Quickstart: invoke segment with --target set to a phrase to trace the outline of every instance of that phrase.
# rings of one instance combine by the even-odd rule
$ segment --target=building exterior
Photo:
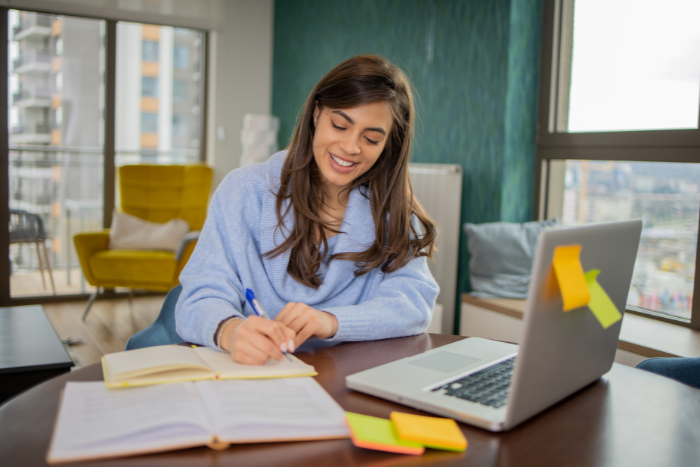
[[[79,269],[72,243],[72,235],[78,231],[100,229],[102,225],[102,203],[104,179],[105,28],[105,21],[11,10],[10,79],[10,209],[21,209],[41,215],[50,239],[48,245],[53,268]],[[194,30],[120,22],[117,29],[116,108],[116,166],[134,163],[183,163],[198,161],[201,133],[202,33]],[[38,268],[38,258],[28,246],[11,245],[10,255],[14,270]]]

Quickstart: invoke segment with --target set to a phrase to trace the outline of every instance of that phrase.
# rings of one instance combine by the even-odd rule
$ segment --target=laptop
[[[615,356],[622,319],[605,330],[586,306],[565,312],[552,266],[554,247],[568,245],[582,245],[580,260],[584,271],[600,269],[597,280],[620,312],[624,314],[642,227],[641,220],[545,230],[538,237],[530,284],[523,319],[524,326],[521,346],[479,338],[469,338],[348,376],[345,381],[348,388],[493,431],[507,431],[598,379],[610,370]]]

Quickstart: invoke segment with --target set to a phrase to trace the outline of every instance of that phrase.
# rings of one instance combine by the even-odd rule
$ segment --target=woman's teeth
[[[355,164],[352,162],[348,162],[340,159],[331,154],[332,159],[339,165],[343,167],[349,167]]]

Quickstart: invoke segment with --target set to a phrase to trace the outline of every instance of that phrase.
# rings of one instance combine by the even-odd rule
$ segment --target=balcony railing
[[[13,71],[24,65],[30,63],[35,63],[50,64],[52,58],[50,54],[46,52],[40,51],[29,51],[25,52],[21,52],[17,58],[13,60]]]
[[[35,90],[31,89],[21,89],[12,94],[12,105],[16,105],[20,101],[28,99],[50,99],[51,95],[49,91],[40,89]]]
[[[51,26],[52,18],[49,16],[26,12],[20,18],[20,22],[14,26],[13,31],[13,38],[22,32],[32,27],[38,26],[43,27],[50,28]]]
[[[50,134],[50,128],[48,124],[28,123],[30,124],[24,124],[12,127],[11,132],[13,134]]]

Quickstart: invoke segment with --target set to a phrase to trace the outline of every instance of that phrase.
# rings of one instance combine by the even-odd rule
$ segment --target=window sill
[[[625,313],[618,345],[618,348],[647,358],[664,357],[700,357],[700,332],[689,328],[672,324],[630,313]],[[525,300],[513,299],[488,299],[472,297],[468,294],[463,294],[461,302],[520,319],[522,319],[525,307]]]

